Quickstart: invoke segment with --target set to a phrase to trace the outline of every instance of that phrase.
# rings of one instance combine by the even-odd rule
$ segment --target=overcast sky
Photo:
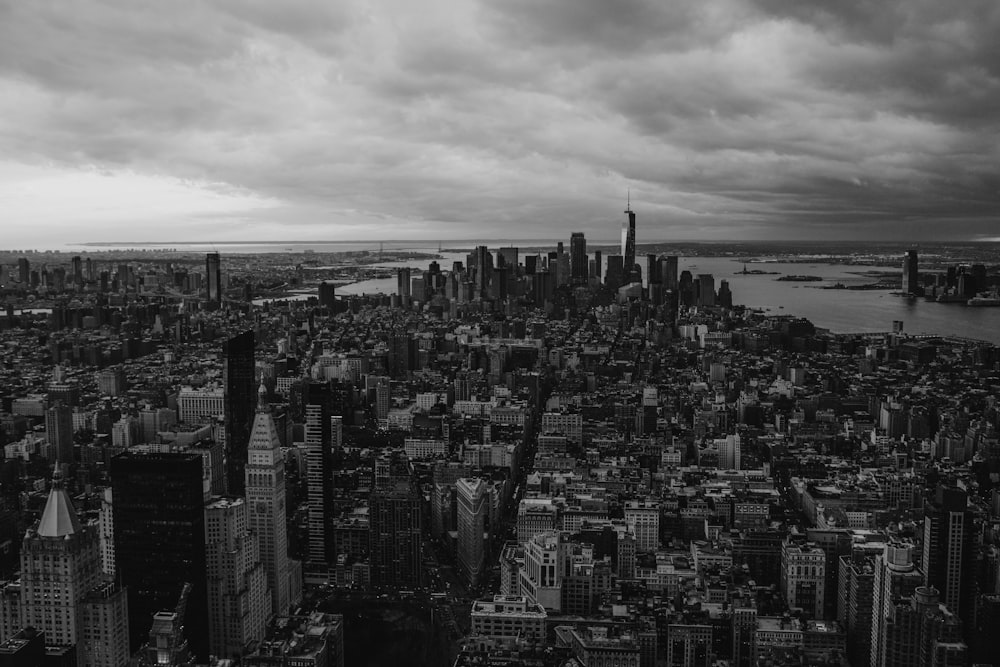
[[[207,2],[0,0],[0,246],[17,247],[79,241],[127,241],[556,238],[581,230],[594,239],[615,239],[629,188],[640,240],[812,238],[907,239],[1000,237],[1000,2],[993,0],[236,0]]]

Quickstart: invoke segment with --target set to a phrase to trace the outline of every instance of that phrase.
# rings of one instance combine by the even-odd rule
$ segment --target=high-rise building
[[[657,502],[637,501],[626,501],[624,511],[624,517],[626,522],[632,530],[635,536],[636,550],[640,552],[652,552],[659,548],[660,541],[659,532],[660,506]]]
[[[319,306],[332,310],[336,304],[336,287],[335,283],[328,281],[323,281],[319,283],[318,292]]]
[[[879,667],[958,667],[966,665],[967,647],[962,640],[962,621],[940,601],[939,593],[934,587],[922,586],[917,588],[911,596],[891,606],[885,621],[886,630],[884,658]]]
[[[308,385],[306,398],[304,434],[306,449],[308,516],[308,569],[311,576],[322,578],[336,555],[333,548],[333,498],[331,410],[332,394],[329,383],[312,382]]]
[[[617,289],[625,283],[626,277],[624,274],[624,260],[622,255],[609,255],[607,258],[607,263],[604,280],[606,286],[613,289]]]
[[[925,503],[922,564],[924,570],[925,584],[938,590],[942,601],[952,613],[957,614],[960,618],[972,621],[976,594],[975,564],[977,555],[975,533],[973,529],[973,514],[968,507],[968,495],[965,490],[955,486],[942,485],[938,486],[933,497]]]
[[[258,536],[267,582],[271,595],[271,607],[274,614],[285,614],[292,601],[290,597],[290,577],[286,520],[286,493],[283,458],[280,447],[280,438],[272,415],[266,404],[266,389],[260,385],[258,407],[249,442],[245,489],[249,515],[250,530]]]
[[[887,624],[893,607],[912,595],[922,583],[923,575],[916,567],[913,561],[914,549],[912,544],[900,543],[891,543],[886,545],[883,552],[876,557],[874,568],[871,641],[870,646],[870,667],[885,667],[887,656]]]
[[[502,247],[497,250],[497,264],[508,267],[512,274],[515,272],[519,264],[519,247],[507,246],[506,247]]]
[[[397,288],[396,293],[405,301],[411,296],[411,269],[408,267],[402,267],[397,270]]]
[[[698,279],[699,290],[698,299],[698,305],[705,307],[711,307],[715,306],[716,296],[714,278],[711,274],[699,274]]]
[[[206,548],[206,576],[208,596],[208,619],[209,645],[211,654],[219,658],[240,658],[251,643],[263,639],[267,621],[271,615],[271,603],[264,566],[261,560],[258,536],[250,531],[246,500],[242,498],[219,498],[209,503],[205,508]]]
[[[129,658],[128,610],[125,592],[118,582],[102,573],[98,530],[94,523],[82,524],[63,485],[58,468],[52,480],[52,487],[40,521],[25,533],[21,554],[21,624],[45,633],[45,644],[63,647],[75,647],[78,664],[99,667],[122,667]]]
[[[678,260],[677,256],[667,256],[661,260],[660,266],[662,275],[661,280],[666,290],[676,291],[678,287]]]
[[[571,270],[572,282],[575,284],[587,284],[589,275],[589,266],[586,241],[584,233],[579,232],[575,232],[571,234],[570,248]]]
[[[921,293],[919,282],[918,259],[917,251],[911,249],[906,252],[903,259],[902,270],[902,291],[907,294],[912,294],[916,295]]]
[[[373,492],[370,502],[370,546],[372,583],[383,588],[409,588],[420,587],[422,578],[421,539],[422,523],[420,501],[405,484],[400,484],[391,489]]]
[[[206,278],[207,300],[209,303],[217,306],[221,304],[222,298],[221,269],[221,262],[219,252],[206,253]]]
[[[634,270],[636,261],[636,251],[635,247],[636,237],[636,217],[629,204],[625,212],[627,219],[622,223],[621,246],[621,252],[623,259],[623,273],[624,283],[626,284],[630,281],[630,277]]]
[[[458,538],[458,558],[462,574],[471,587],[478,586],[484,579],[486,561],[486,543],[485,534],[489,513],[489,494],[488,485],[484,480],[477,478],[463,478],[456,481]]]
[[[481,246],[477,246],[474,253],[477,297],[482,298],[487,296],[490,279],[492,275],[493,263],[493,258],[486,245]]]
[[[247,330],[223,342],[224,401],[226,440],[225,446],[226,458],[226,490],[228,495],[239,496],[244,494],[244,470],[247,459],[247,448],[254,419],[254,410],[256,394],[254,350],[255,346],[255,339],[253,330]]]
[[[47,409],[45,414],[46,436],[55,451],[55,462],[61,465],[67,465],[73,463],[73,437],[74,433],[73,424],[73,415],[70,407],[61,402],[57,402],[54,406]]]
[[[133,652],[148,635],[154,613],[175,608],[186,583],[190,584],[186,615],[187,638],[194,654],[204,661],[208,656],[207,627],[208,623],[205,572],[205,506],[210,486],[203,474],[203,455],[198,452],[172,453],[152,453],[128,451],[112,458],[111,471],[114,505],[115,562],[121,581],[128,588],[129,633]]]
[[[826,558],[824,552],[811,543],[796,543],[786,539],[782,547],[781,576],[781,590],[789,609],[800,609],[807,618],[823,619]]]
[[[24,286],[30,285],[31,280],[31,276],[30,261],[26,258],[23,257],[18,259],[18,274],[19,282]]]

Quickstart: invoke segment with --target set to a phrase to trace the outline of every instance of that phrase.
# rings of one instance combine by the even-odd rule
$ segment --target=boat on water
[[[995,307],[1000,306],[1000,297],[996,296],[977,296],[969,299],[966,305],[974,307]]]

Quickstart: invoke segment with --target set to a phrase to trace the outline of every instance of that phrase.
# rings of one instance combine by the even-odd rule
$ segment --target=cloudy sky
[[[639,240],[700,239],[969,239],[1000,236],[1000,6],[996,0],[254,0],[154,2],[150,0],[0,0],[0,246],[21,247],[80,241],[133,241],[552,238],[583,230],[592,240],[615,238],[629,188],[639,221]]]

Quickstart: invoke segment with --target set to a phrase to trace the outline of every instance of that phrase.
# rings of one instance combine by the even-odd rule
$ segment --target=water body
[[[805,317],[818,326],[842,333],[891,331],[894,319],[904,321],[904,331],[915,334],[954,335],[987,340],[1000,345],[1000,308],[975,308],[957,304],[942,304],[892,295],[891,290],[867,290],[817,289],[839,283],[847,286],[874,283],[876,279],[858,274],[866,270],[865,266],[837,264],[772,263],[750,264],[747,268],[777,272],[781,275],[741,274],[743,263],[728,257],[680,257],[679,271],[689,270],[695,277],[700,274],[712,274],[717,288],[721,280],[729,280],[734,302],[776,314]],[[363,281],[337,288],[338,294],[393,294],[396,290],[396,278]],[[778,276],[788,274],[817,276],[824,279],[819,282],[777,281]],[[444,259],[438,260],[443,269],[450,269],[453,261],[465,261],[465,253],[442,253]],[[416,269],[427,269],[426,261],[409,261],[377,265],[389,267],[409,266]],[[874,270],[886,271],[885,267],[870,267]]]

